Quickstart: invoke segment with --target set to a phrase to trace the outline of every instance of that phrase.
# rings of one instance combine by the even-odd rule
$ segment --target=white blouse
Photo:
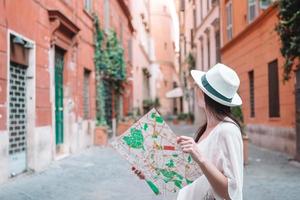
[[[235,200],[242,200],[243,198],[242,192],[243,184],[243,145],[241,133],[239,128],[234,124],[230,122],[223,121],[218,124],[208,135],[207,137],[201,140],[198,144],[199,149],[202,154],[212,163],[227,177],[228,181],[228,192],[230,199]],[[212,199],[221,200],[222,198],[214,191],[205,175],[203,174],[191,184],[186,186],[180,190],[178,195],[177,200],[208,200]],[[226,118],[224,119],[228,121],[232,119]]]

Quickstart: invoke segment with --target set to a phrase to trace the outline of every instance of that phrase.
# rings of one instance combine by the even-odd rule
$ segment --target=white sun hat
[[[242,101],[240,97],[237,92],[240,84],[240,81],[238,76],[234,70],[223,64],[219,63],[214,65],[211,69],[205,72],[198,70],[191,70],[191,75],[194,80],[204,93],[217,102],[223,105],[232,107],[241,105]]]

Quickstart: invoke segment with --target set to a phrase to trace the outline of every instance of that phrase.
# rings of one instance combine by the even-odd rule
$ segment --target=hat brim
[[[219,98],[212,94],[208,91],[207,91],[203,85],[201,80],[202,76],[206,74],[207,73],[202,71],[196,70],[191,70],[191,75],[194,80],[196,83],[204,93],[217,102],[223,105],[231,107],[238,106],[242,105],[242,100],[240,96],[236,93],[232,99],[232,101],[230,102],[225,101]]]

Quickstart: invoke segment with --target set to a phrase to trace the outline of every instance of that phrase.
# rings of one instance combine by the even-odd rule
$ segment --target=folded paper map
[[[201,175],[200,167],[194,162],[189,154],[183,153],[176,141],[177,136],[172,131],[155,109],[153,109],[145,115],[128,129],[125,133],[115,139],[111,142],[111,146],[115,149],[133,166],[140,170],[145,176],[145,180],[155,194],[159,195],[160,194],[176,193],[181,188],[191,183]]]

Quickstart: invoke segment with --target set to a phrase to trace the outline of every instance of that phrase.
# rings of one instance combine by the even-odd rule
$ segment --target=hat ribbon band
[[[206,75],[203,75],[201,78],[202,83],[205,89],[212,94],[217,97],[225,101],[230,103],[232,102],[232,98],[228,98],[221,94],[212,87],[207,80]]]

